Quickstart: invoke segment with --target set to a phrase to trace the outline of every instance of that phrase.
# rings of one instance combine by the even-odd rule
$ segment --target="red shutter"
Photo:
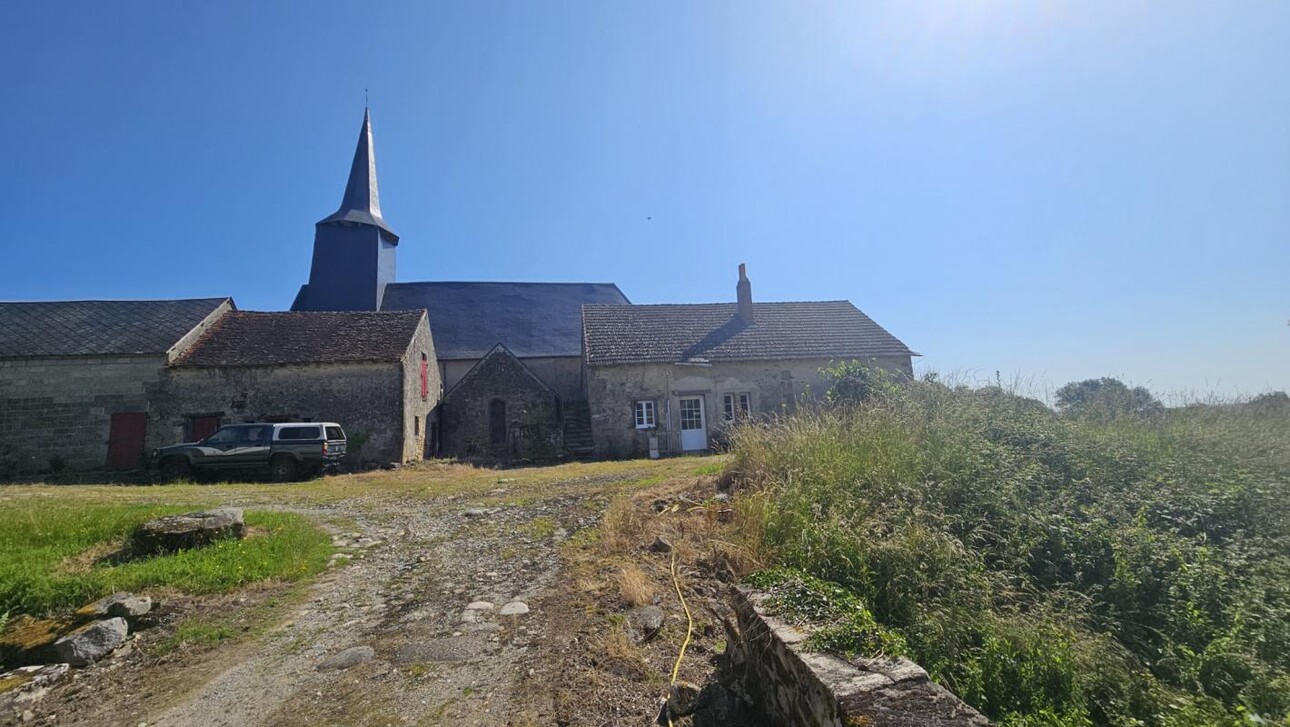
[[[421,397],[427,400],[429,391],[428,386],[428,362],[424,357],[421,361],[420,377],[421,389]]]

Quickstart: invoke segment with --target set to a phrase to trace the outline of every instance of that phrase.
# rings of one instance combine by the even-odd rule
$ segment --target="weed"
[[[634,565],[630,564],[622,567],[617,575],[617,580],[623,601],[631,607],[640,607],[653,604],[655,593],[652,581],[641,569]]]
[[[743,544],[763,559],[788,566],[853,595],[878,625],[903,640],[909,654],[941,682],[1005,726],[1115,724],[1186,726],[1287,721],[1290,705],[1290,414],[1285,407],[1229,404],[1094,417],[1055,413],[1044,404],[995,387],[954,388],[929,380],[891,387],[882,382],[833,406],[802,407],[797,415],[737,428],[732,435],[732,472],[743,487],[734,506]]]

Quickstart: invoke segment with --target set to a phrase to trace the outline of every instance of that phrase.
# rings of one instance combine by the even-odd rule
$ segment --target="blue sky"
[[[736,263],[747,262],[757,300],[849,299],[920,352],[923,366],[969,379],[1018,378],[1039,395],[1069,380],[1111,374],[1164,393],[1252,393],[1290,387],[1290,2],[959,2],[501,3],[5,3],[0,20],[9,31],[0,52],[6,78],[0,133],[6,144],[0,199],[4,261],[0,300],[233,296],[242,309],[284,310],[307,275],[314,222],[335,210],[369,88],[385,217],[399,234],[400,280],[613,281],[635,302],[707,302],[733,299]]]

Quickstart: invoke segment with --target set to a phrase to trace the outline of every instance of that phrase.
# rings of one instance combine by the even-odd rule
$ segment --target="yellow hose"
[[[691,641],[694,625],[692,616],[682,591],[676,567],[676,552],[675,547],[672,551],[671,564],[671,574],[676,592],[679,598],[687,619],[687,632],[672,671],[671,684],[675,684],[678,678],[679,671],[686,649]],[[668,725],[672,727],[672,723],[669,712]]]

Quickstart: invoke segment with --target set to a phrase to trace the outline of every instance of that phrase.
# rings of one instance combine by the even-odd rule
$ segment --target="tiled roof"
[[[52,356],[159,354],[166,352],[229,298],[209,298],[205,299],[130,301],[76,301],[0,303],[0,358]]]
[[[392,312],[231,312],[225,315],[175,362],[175,366],[198,367],[257,366],[289,364],[386,361],[398,361],[403,357],[424,315],[420,310]]]
[[[498,344],[503,344],[518,357],[581,356],[581,309],[584,304],[625,304],[629,302],[616,285],[588,283],[429,282],[411,282],[387,285],[381,310],[427,309],[437,355],[441,360],[482,358]]]
[[[847,301],[754,303],[754,324],[748,325],[736,315],[737,304],[583,306],[583,324],[586,362],[591,366],[633,363],[832,358],[843,359],[896,355],[916,355],[908,347]]]

